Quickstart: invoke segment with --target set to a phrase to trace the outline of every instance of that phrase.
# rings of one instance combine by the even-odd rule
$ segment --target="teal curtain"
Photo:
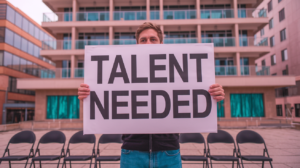
[[[264,117],[264,109],[263,98],[263,94],[230,94],[231,110],[231,117]]]
[[[47,119],[78,119],[79,117],[80,102],[79,101],[77,97],[78,96],[47,96]]]
[[[58,96],[47,96],[47,114],[46,118],[49,119],[56,119],[57,117],[57,112],[58,100]]]
[[[217,117],[224,117],[225,116],[224,113],[224,100],[220,101],[217,103]]]

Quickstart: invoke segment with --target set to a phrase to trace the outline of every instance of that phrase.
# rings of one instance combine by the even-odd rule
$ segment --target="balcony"
[[[85,39],[83,40],[77,40],[76,41],[75,40],[76,44],[75,48],[78,49],[84,49],[85,47],[85,45],[109,45],[109,40],[107,39],[88,39],[90,40]]]
[[[159,11],[152,10],[154,11],[150,11],[150,20],[159,20],[160,18]]]
[[[267,13],[265,9],[258,10],[254,8],[247,8],[243,9],[238,9],[238,18],[267,18]]]
[[[79,21],[108,21],[109,19],[109,12],[77,12],[76,16],[76,20]]]
[[[201,40],[202,43],[214,43],[214,46],[217,47],[231,47],[235,46],[235,38],[233,37],[213,37],[211,38],[203,37]]]
[[[71,21],[73,20],[72,16],[72,12],[58,12],[54,13],[43,13],[43,22],[53,22],[64,21],[66,22]]]
[[[58,40],[54,41],[42,41],[42,50],[70,50],[71,48],[71,44],[72,44],[71,40]]]
[[[235,76],[237,75],[237,71],[236,66],[215,66],[215,75],[218,76]]]
[[[129,45],[136,44],[136,40],[134,39],[114,39],[113,41],[113,45]]]
[[[189,43],[197,43],[197,38],[164,38],[164,44],[174,44]]]
[[[201,9],[201,19],[213,19],[230,18],[234,18],[234,10],[232,9]]]
[[[197,17],[196,12],[197,14],[196,10],[164,10],[164,19],[166,20],[173,19],[177,20],[178,19],[196,19]]]
[[[114,14],[114,20],[146,20],[146,11],[115,11]]]
[[[71,69],[69,68],[57,68],[55,69],[40,69],[40,78],[62,78],[60,79],[67,78],[71,78]],[[75,68],[74,71],[74,78],[83,78],[84,76],[84,68]]]
[[[270,67],[268,66],[242,66],[240,67],[241,73],[241,75],[244,76],[270,76]]]
[[[239,44],[241,47],[254,46],[260,46],[264,47],[268,46],[268,38],[265,38],[257,39],[253,37],[239,37]]]

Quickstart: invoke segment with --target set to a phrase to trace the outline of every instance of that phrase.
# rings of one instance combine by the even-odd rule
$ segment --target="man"
[[[120,161],[121,168],[158,168],[162,167],[167,168],[182,168],[181,159],[179,148],[179,134],[131,134],[129,135],[123,135],[122,137],[123,141],[121,157],[121,163]],[[150,22],[146,22],[137,29],[136,38],[137,44],[163,44],[163,35],[160,27]],[[218,101],[223,100],[225,95],[223,88],[219,84],[215,84],[210,87],[209,92],[214,99]],[[81,84],[78,90],[78,98],[82,100],[87,97],[90,93],[89,86],[86,84]]]

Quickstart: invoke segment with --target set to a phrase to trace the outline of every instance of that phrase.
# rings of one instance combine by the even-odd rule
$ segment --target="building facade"
[[[296,76],[296,85],[288,87],[277,88],[275,91],[276,99],[276,116],[279,118],[293,117],[294,121],[300,122],[300,58],[299,54],[300,50],[300,35],[299,31],[300,19],[300,11],[296,8],[300,6],[300,1],[288,0],[267,0],[260,4],[258,8],[263,8],[267,10],[269,18],[269,23],[262,28],[256,35],[257,39],[258,38],[266,37],[270,43],[270,53],[267,54],[261,57],[256,60],[256,64],[259,66],[270,66],[270,74],[274,76],[281,76],[292,75]]]
[[[226,120],[232,120],[254,118],[274,118],[276,114],[274,88],[295,85],[295,76],[271,76],[267,66],[255,66],[255,59],[270,52],[267,38],[254,39],[254,35],[263,27],[268,24],[268,18],[265,9],[255,9],[263,0],[180,0],[176,1],[160,0],[103,0],[99,1],[87,0],[42,0],[54,13],[44,13],[42,27],[58,39],[54,41],[43,41],[41,55],[56,62],[56,70],[49,72],[51,77],[47,79],[18,79],[18,89],[36,90],[36,121],[53,121],[59,119],[66,122],[70,120],[82,122],[82,103],[75,99],[79,85],[83,82],[84,45],[125,45],[136,44],[135,32],[139,25],[147,21],[153,22],[160,26],[164,35],[164,43],[214,43],[215,49],[215,60],[216,82],[221,84],[224,88],[226,96],[224,101],[218,103],[218,110],[219,124]]]
[[[17,89],[17,78],[38,78],[41,76],[40,69],[51,69],[55,68],[55,63],[48,59],[40,55],[42,44],[41,40],[49,39],[53,40],[54,38],[38,24],[17,8],[8,2],[3,0],[1,0],[0,3],[0,110],[1,108],[0,117],[0,123],[16,123],[20,121],[33,120],[34,118],[34,111],[35,93],[33,90]]]

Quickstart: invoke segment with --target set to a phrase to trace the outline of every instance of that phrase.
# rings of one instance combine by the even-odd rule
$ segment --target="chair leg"
[[[57,168],[59,168],[60,161],[61,157],[59,157],[58,164],[57,163]],[[63,166],[61,167],[63,168]]]
[[[262,161],[262,168],[264,168],[264,161]]]
[[[42,168],[41,161],[40,162],[39,160],[40,168]]]
[[[101,168],[101,164],[99,160],[99,168]]]
[[[271,161],[269,161],[270,163],[271,168],[273,168]]]
[[[243,162],[241,158],[241,160],[242,168],[244,168]]]
[[[27,160],[26,159],[25,167],[23,168],[26,168],[29,158],[29,156]],[[0,163],[1,165],[1,161]]]
[[[94,168],[97,168],[97,162],[95,158],[95,161]]]
[[[71,168],[71,161],[68,163],[70,164],[70,168]]]
[[[213,168],[212,164],[212,160],[210,160],[211,168]]]
[[[232,168],[234,168],[234,161],[232,161]]]
[[[204,160],[203,162],[203,168],[204,168]]]
[[[208,159],[206,162],[206,168],[209,168]]]
[[[9,168],[11,168],[11,161],[9,161]]]

